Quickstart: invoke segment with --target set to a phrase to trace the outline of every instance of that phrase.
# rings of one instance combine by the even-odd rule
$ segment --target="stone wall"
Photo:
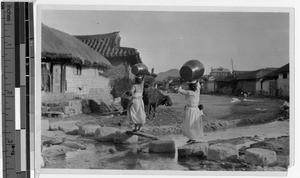
[[[81,75],[79,75],[75,74],[73,66],[68,65],[67,67],[66,65],[66,93],[74,93],[76,98],[88,99],[92,99],[98,102],[101,100],[108,104],[111,104],[112,100],[112,96],[110,94],[111,88],[109,84],[109,79],[104,77],[100,75],[98,70],[93,68],[82,68],[82,70]]]
[[[58,101],[72,99],[76,98],[79,99],[92,99],[98,103],[100,103],[101,100],[107,104],[111,104],[112,103],[111,88],[109,84],[110,79],[99,75],[99,70],[92,68],[82,68],[81,75],[75,74],[74,67],[69,64],[66,68],[66,87],[65,85],[66,90],[64,93],[60,93],[42,92],[42,102],[53,101]]]

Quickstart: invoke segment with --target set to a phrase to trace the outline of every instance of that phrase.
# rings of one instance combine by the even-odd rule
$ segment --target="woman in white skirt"
[[[131,91],[130,91],[132,95],[132,100],[130,105],[128,108],[127,115],[129,119],[133,122],[135,127],[133,131],[137,131],[140,130],[141,126],[146,122],[146,116],[144,108],[143,96],[144,80],[144,76],[136,76],[135,80],[135,84],[132,87]]]
[[[199,140],[203,139],[203,122],[202,118],[203,116],[203,112],[198,108],[199,104],[200,96],[200,89],[201,87],[198,81],[193,81],[189,83],[189,90],[183,90],[181,86],[179,87],[178,92],[185,95],[186,100],[186,104],[182,115],[183,119],[183,135],[190,139],[186,142],[188,143],[193,143],[197,140]]]

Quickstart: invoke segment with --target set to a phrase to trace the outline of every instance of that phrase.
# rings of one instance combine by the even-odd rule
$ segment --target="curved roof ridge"
[[[114,32],[102,34],[85,35],[73,35],[77,38],[83,39],[87,39],[102,38],[114,37],[118,35],[119,35],[119,31],[116,31]]]

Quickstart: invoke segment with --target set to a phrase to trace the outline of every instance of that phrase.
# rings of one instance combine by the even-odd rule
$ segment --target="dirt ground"
[[[283,104],[283,100],[272,99],[268,98],[257,98],[253,97],[243,98],[239,98],[242,102],[232,102],[234,97],[226,96],[206,95],[202,95],[200,100],[204,107],[204,131],[212,131],[231,127],[240,126],[260,124],[270,122],[276,120],[283,115],[279,107]],[[163,106],[159,106],[156,111],[156,117],[147,120],[143,128],[154,134],[181,133],[181,127],[182,119],[180,116],[183,110],[185,104],[184,95],[173,93],[165,93],[171,97],[173,105],[171,107]],[[130,123],[126,119],[126,115],[122,115],[109,118],[99,119],[107,126],[116,126],[127,125]],[[96,118],[104,118],[93,113],[92,116]]]

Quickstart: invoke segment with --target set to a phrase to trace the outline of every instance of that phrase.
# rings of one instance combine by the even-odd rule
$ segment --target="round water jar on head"
[[[183,64],[183,65],[180,70],[180,74],[181,78],[187,81],[192,80],[197,80],[201,78],[203,76],[204,72],[204,66],[200,61],[196,60],[190,60]]]

